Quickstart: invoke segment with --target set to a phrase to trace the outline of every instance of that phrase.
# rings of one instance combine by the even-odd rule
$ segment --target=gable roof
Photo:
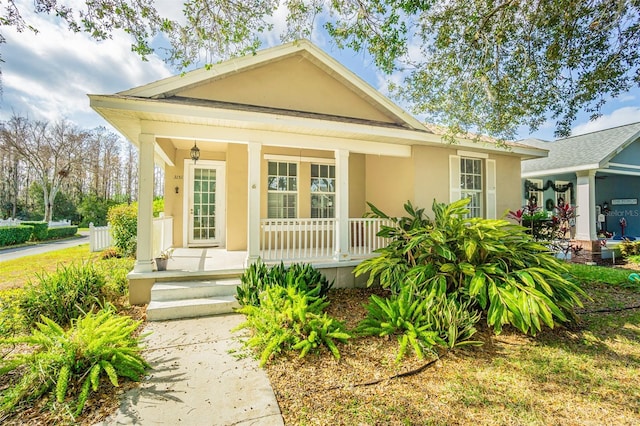
[[[308,63],[307,67],[318,68],[320,72],[330,76],[340,85],[340,89],[350,91],[386,117],[377,121],[391,123],[404,128],[432,133],[421,122],[406,112],[340,63],[312,43],[306,40],[300,40],[258,51],[254,54],[230,59],[214,65],[167,78],[118,93],[119,96],[155,99],[165,99],[172,98],[181,99],[192,98],[194,92],[208,85],[213,85],[223,80],[228,81],[240,75],[270,66],[280,66],[282,73],[275,76],[281,80],[280,85],[295,85],[291,75],[285,75],[287,63],[299,65],[303,62]],[[261,107],[271,107],[277,96],[268,96],[269,100],[267,103],[254,102],[250,103],[237,101],[233,99],[207,99],[214,101],[226,101],[231,104],[243,104]],[[249,82],[250,87],[239,89],[253,91],[266,90],[273,82]],[[304,92],[313,90],[312,84],[306,76],[299,77],[307,87],[300,87],[299,98],[308,95]],[[320,112],[329,115],[324,111],[313,111],[291,108],[292,111],[307,112]],[[319,92],[329,101],[332,97],[325,92]],[[276,106],[276,110],[284,110],[288,108]],[[352,111],[357,115],[358,111]]]
[[[532,177],[538,175],[546,175],[591,170],[595,170],[606,167],[609,161],[629,145],[640,138],[640,122],[630,124],[608,129],[570,137],[550,142],[543,141],[539,139],[527,139],[519,142],[534,147],[549,150],[548,157],[532,159],[523,161],[521,168],[523,177]]]

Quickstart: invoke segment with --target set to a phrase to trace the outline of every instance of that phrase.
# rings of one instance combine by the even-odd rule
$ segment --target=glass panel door
[[[190,164],[190,194],[188,241],[189,245],[215,246],[223,243],[224,228],[224,166],[201,164],[191,165]]]

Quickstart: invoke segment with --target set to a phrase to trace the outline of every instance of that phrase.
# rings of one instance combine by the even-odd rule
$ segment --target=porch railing
[[[173,217],[169,216],[163,216],[153,219],[153,255],[156,256],[162,251],[173,246]]]
[[[349,241],[350,253],[352,257],[360,257],[369,256],[377,249],[386,246],[389,239],[377,236],[383,225],[391,226],[391,221],[386,219],[368,218],[349,218],[349,228],[350,232],[349,237]]]
[[[281,260],[287,261],[311,259],[330,259],[334,257],[336,249],[336,231],[338,223],[337,219],[261,219],[261,258],[266,261]],[[349,223],[349,252],[352,257],[363,257],[370,256],[376,248],[384,247],[387,243],[386,239],[376,236],[382,226],[391,223],[386,220],[367,218],[350,218]]]
[[[336,219],[261,219],[261,256],[263,260],[290,260],[332,258],[336,248],[335,237]]]

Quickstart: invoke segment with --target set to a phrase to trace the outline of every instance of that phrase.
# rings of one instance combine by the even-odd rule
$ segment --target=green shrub
[[[29,240],[33,232],[33,226],[18,225],[20,226],[14,226],[0,227],[0,246],[6,246],[24,243]]]
[[[453,296],[441,295],[416,296],[407,289],[403,289],[400,293],[385,299],[373,294],[366,308],[368,312],[367,317],[359,323],[356,332],[362,335],[383,337],[392,335],[396,335],[399,343],[399,349],[396,360],[398,362],[404,357],[408,350],[413,349],[418,358],[423,359],[425,352],[432,352],[437,355],[434,349],[435,346],[451,348],[458,346],[480,343],[470,340],[476,331],[475,324],[480,320],[480,314],[469,307],[469,301],[462,304]]]
[[[76,235],[78,227],[76,226],[68,226],[64,227],[59,227],[49,228],[47,232],[47,240],[50,240],[71,237]]]
[[[292,264],[290,267],[286,268],[283,263],[270,267],[259,261],[249,266],[241,278],[241,284],[237,289],[237,293],[236,297],[241,305],[247,305],[260,306],[260,293],[265,290],[274,286],[289,287],[293,287],[299,289],[303,292],[319,287],[319,296],[324,297],[332,286],[333,282],[329,283],[325,276],[309,264]]]
[[[540,331],[542,322],[552,328],[555,321],[565,322],[575,318],[574,306],[581,306],[580,296],[587,297],[582,290],[563,276],[567,271],[566,267],[548,252],[547,248],[532,239],[521,226],[512,224],[504,220],[491,220],[476,218],[467,218],[467,198],[448,205],[433,202],[434,219],[432,223],[407,231],[400,230],[388,246],[377,251],[379,256],[365,260],[355,270],[357,275],[370,272],[369,285],[378,278],[382,286],[389,287],[396,293],[405,287],[418,294],[452,294],[462,302],[469,300],[486,314],[488,324],[498,333],[504,324],[511,324],[523,332],[535,334]]]
[[[131,204],[121,204],[110,208],[108,214],[108,221],[111,227],[114,245],[123,256],[131,257],[135,256],[137,245],[137,203]]]
[[[72,320],[89,311],[105,303],[105,297],[102,290],[105,285],[105,275],[92,264],[72,264],[68,266],[62,265],[58,266],[56,272],[51,274],[38,274],[35,282],[29,282],[25,287],[19,304],[28,326],[35,324],[43,315],[62,325],[68,325]]]
[[[160,213],[163,213],[165,209],[164,206],[164,197],[155,197],[153,201],[153,216],[155,217],[159,217]]]
[[[339,360],[340,354],[335,341],[346,342],[351,336],[346,330],[344,324],[328,316],[323,311],[329,303],[324,298],[319,296],[320,285],[306,291],[293,287],[274,286],[267,289],[260,294],[260,306],[247,305],[238,310],[247,316],[247,320],[238,326],[236,330],[248,328],[253,331],[252,336],[244,341],[245,346],[256,349],[260,351],[260,365],[263,366],[279,353],[292,350],[300,350],[300,357],[304,357],[310,351],[315,352],[323,346],[327,347],[334,356]]]
[[[22,225],[31,226],[33,227],[32,239],[38,241],[46,240],[48,232],[48,223],[39,221],[33,221],[31,222],[21,222]]]
[[[23,331],[25,322],[20,308],[19,307],[19,302],[23,289],[9,289],[0,292],[0,336],[13,336]]]
[[[104,259],[96,264],[97,268],[104,274],[106,281],[105,289],[104,293],[107,295],[109,300],[112,301],[117,298],[128,295],[129,283],[127,276],[133,268],[134,262],[132,258],[115,258]]]
[[[106,377],[113,386],[119,386],[119,378],[125,378],[138,381],[149,366],[141,355],[140,338],[132,336],[141,323],[124,316],[119,316],[109,310],[104,310],[97,313],[90,313],[74,322],[71,328],[67,331],[50,319],[44,316],[30,336],[17,338],[1,339],[0,344],[11,345],[20,343],[31,345],[34,351],[13,353],[2,359],[0,366],[0,374],[14,371],[21,375],[17,382],[0,393],[0,407],[4,413],[11,411],[21,404],[35,401],[45,394],[49,394],[59,403],[69,406],[77,415],[81,413],[92,391],[96,392],[101,382]]]
[[[625,239],[620,242],[619,246],[621,253],[624,258],[627,258],[631,256],[635,256],[640,255],[640,241],[632,241]]]

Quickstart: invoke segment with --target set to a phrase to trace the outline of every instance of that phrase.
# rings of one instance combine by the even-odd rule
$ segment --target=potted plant
[[[172,258],[173,248],[168,248],[166,249],[161,251],[158,257],[155,258],[155,260],[156,266],[158,271],[165,271],[167,266],[167,263],[170,258]]]

